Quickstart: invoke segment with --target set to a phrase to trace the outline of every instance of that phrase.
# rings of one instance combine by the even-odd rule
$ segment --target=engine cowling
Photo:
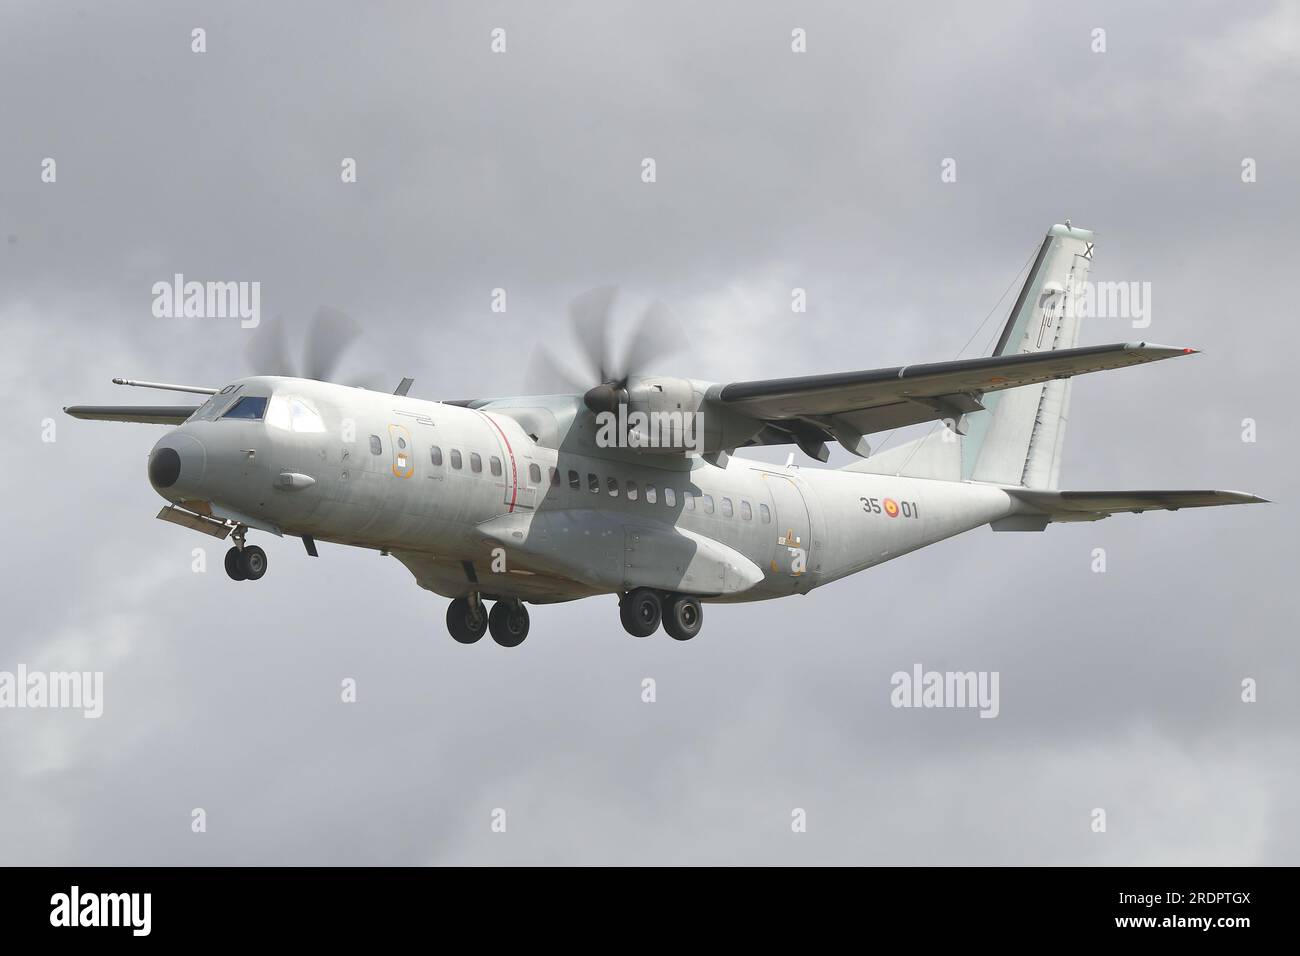
[[[742,445],[761,430],[764,423],[734,412],[708,400],[710,384],[682,378],[651,376],[632,376],[623,383],[606,383],[589,390],[584,397],[584,403],[597,418],[597,443],[606,447],[623,447],[649,453],[672,454],[710,454]]]

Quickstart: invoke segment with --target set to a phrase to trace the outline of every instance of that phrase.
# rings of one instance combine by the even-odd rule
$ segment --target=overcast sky
[[[645,3],[57,3],[9,0],[0,13],[0,283],[5,607],[0,669],[103,670],[105,714],[0,709],[0,862],[31,864],[518,863],[1269,864],[1300,863],[1300,702],[1294,506],[1296,306],[1290,290],[1300,209],[1300,15],[1296,3],[1041,4]],[[296,540],[265,539],[271,570],[259,584],[234,584],[220,570],[224,545],[159,520],[144,462],[162,427],[72,421],[62,405],[176,399],[111,386],[113,376],[219,385],[245,373],[246,332],[235,320],[154,318],[151,285],[170,277],[261,282],[263,311],[300,328],[320,304],[346,310],[366,328],[348,369],[435,399],[521,392],[534,344],[570,345],[565,304],[584,288],[619,282],[625,322],[651,297],[666,301],[689,330],[689,348],[659,371],[726,382],[954,358],[1051,225],[1065,218],[1099,233],[1093,279],[1152,283],[1151,327],[1106,318],[1084,326],[1081,345],[1140,339],[1204,349],[1203,355],[1078,380],[1061,483],[1070,489],[1232,487],[1276,500],[1268,506],[1126,516],[1028,534],[971,533],[796,599],[707,609],[702,636],[687,644],[625,635],[612,596],[534,610],[531,637],[517,650],[454,644],[443,627],[445,601],[421,590],[396,560],[325,544],[313,561]],[[891,708],[891,673],[924,667],[1000,672],[1001,715]],[[807,289],[808,313],[790,313],[791,288]],[[207,547],[208,573],[191,571],[193,548]],[[506,315],[489,311],[495,287],[508,292]],[[807,833],[791,833],[791,809],[807,811]],[[1258,703],[1240,701],[1244,678],[1258,681]],[[807,53],[791,53],[792,29],[807,30]],[[356,159],[358,182],[341,183],[343,158]],[[1006,318],[1004,301],[968,355]],[[490,831],[493,808],[507,810],[507,833]],[[340,702],[343,679],[356,679],[358,702]],[[657,183],[640,181],[644,157],[656,159]],[[940,182],[943,159],[956,159],[957,182]],[[191,832],[192,809],[206,810],[207,833]],[[1106,809],[1107,832],[1091,832],[1092,809]],[[1093,549],[1106,548],[1107,573],[1092,573]],[[191,52],[193,28],[206,29],[206,53]],[[645,677],[657,681],[657,703],[640,700]],[[495,27],[506,29],[506,53],[490,52]]]

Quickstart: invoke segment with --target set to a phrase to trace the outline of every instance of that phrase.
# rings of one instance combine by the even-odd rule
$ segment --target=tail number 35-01
[[[919,518],[919,510],[916,501],[897,500],[890,498],[860,497],[864,512],[871,514],[883,514],[891,518]]]

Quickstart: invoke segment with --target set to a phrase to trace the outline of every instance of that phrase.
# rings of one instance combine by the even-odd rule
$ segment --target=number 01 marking
[[[864,512],[871,514],[884,515],[890,517],[919,518],[919,507],[916,501],[897,501],[890,499],[859,497]]]

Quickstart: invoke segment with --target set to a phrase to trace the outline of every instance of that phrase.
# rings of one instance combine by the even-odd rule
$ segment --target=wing
[[[983,409],[981,398],[986,393],[1099,371],[1127,367],[1193,353],[1194,349],[1135,343],[1118,343],[1042,352],[1031,352],[936,363],[792,378],[731,383],[721,387],[714,400],[727,408],[770,424],[751,444],[798,442],[803,447],[834,438],[852,450],[866,434],[949,417],[960,425],[961,415]]]
[[[90,420],[179,425],[197,411],[200,406],[86,406],[65,406],[64,412],[75,418]]]

